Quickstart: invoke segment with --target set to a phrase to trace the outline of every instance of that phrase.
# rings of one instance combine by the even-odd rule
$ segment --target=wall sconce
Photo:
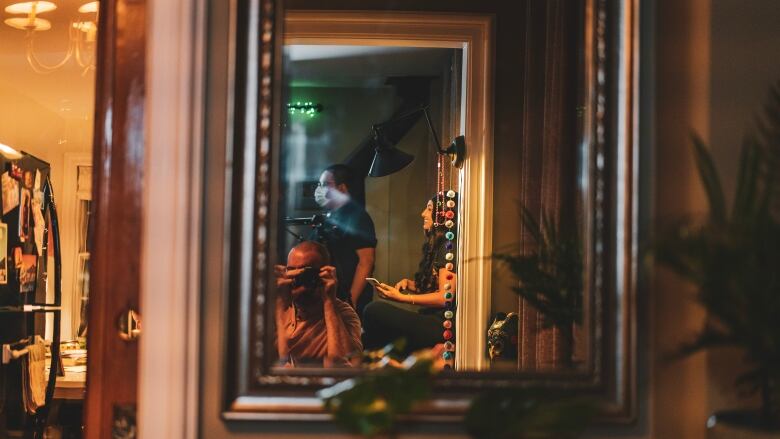
[[[385,129],[391,129],[395,125],[402,123],[406,120],[423,113],[437,149],[438,154],[448,156],[453,166],[459,169],[462,165],[465,155],[465,137],[461,135],[456,137],[446,148],[442,147],[431,121],[427,105],[401,115],[394,119],[371,127],[374,138],[375,152],[368,174],[372,177],[382,177],[399,171],[413,161],[414,156],[406,153],[395,147],[394,142],[390,141],[384,133]]]
[[[5,12],[12,15],[26,15],[22,17],[14,17],[5,19],[4,24],[26,32],[26,57],[29,64],[36,73],[45,74],[63,67],[70,59],[74,58],[76,63],[83,69],[82,76],[90,70],[95,69],[95,60],[94,49],[91,57],[84,56],[89,52],[88,45],[95,43],[97,38],[97,27],[99,6],[97,1],[88,2],[78,7],[79,18],[70,21],[68,28],[68,43],[66,55],[60,62],[52,65],[46,65],[37,58],[34,48],[36,33],[51,30],[51,21],[37,16],[39,15],[57,9],[57,4],[47,1],[32,1],[12,4],[5,8]],[[94,14],[94,19],[90,19],[90,14]]]

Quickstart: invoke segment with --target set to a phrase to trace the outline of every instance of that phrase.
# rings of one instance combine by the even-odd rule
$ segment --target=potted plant
[[[537,221],[529,210],[523,206],[522,211],[523,228],[530,234],[532,246],[530,250],[517,253],[494,253],[493,258],[506,267],[519,282],[511,289],[542,314],[544,328],[557,327],[560,335],[561,366],[566,369],[572,367],[574,326],[582,323],[583,313],[583,268],[582,247],[575,228],[557,226],[550,213],[542,212],[541,221]]]
[[[657,237],[654,254],[656,260],[696,286],[698,302],[706,309],[709,319],[694,340],[682,348],[681,354],[689,354],[699,350],[726,346],[739,347],[743,352],[748,371],[739,377],[738,384],[745,387],[748,393],[759,393],[761,400],[760,410],[741,410],[715,413],[715,420],[740,424],[766,430],[780,430],[780,223],[778,215],[780,198],[780,83],[771,90],[764,121],[759,121],[759,136],[748,136],[742,144],[733,206],[728,208],[719,177],[707,148],[699,138],[693,138],[694,153],[700,179],[705,191],[709,209],[706,218],[680,220]]]

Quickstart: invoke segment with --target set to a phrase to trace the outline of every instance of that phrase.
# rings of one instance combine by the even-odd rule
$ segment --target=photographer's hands
[[[322,282],[322,291],[323,299],[335,299],[336,295],[337,285],[337,281],[336,268],[333,266],[327,265],[320,268],[319,276]]]

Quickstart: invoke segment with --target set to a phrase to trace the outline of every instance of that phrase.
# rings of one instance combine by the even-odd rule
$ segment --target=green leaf
[[[705,190],[710,209],[710,215],[713,221],[723,223],[726,219],[725,199],[720,181],[711,156],[708,150],[701,139],[697,136],[693,135],[694,152],[696,164],[699,171],[699,175]]]

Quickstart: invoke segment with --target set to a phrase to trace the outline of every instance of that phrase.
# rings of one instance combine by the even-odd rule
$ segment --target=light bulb
[[[14,14],[28,14],[32,13],[34,8],[36,14],[51,11],[56,9],[57,7],[54,3],[46,1],[33,1],[29,2],[24,2],[12,4],[6,7],[5,10],[7,13]]]
[[[44,31],[51,29],[51,24],[49,20],[39,18],[35,18],[32,22],[30,19],[18,17],[19,18],[10,18],[5,20],[4,23],[9,26],[22,30]]]
[[[97,1],[91,1],[93,2],[89,2],[82,5],[78,8],[78,12],[83,13],[97,13],[99,8],[99,2]]]
[[[0,155],[3,155],[6,159],[13,160],[17,159],[22,158],[22,154],[18,151],[11,147],[7,145],[0,143]]]

